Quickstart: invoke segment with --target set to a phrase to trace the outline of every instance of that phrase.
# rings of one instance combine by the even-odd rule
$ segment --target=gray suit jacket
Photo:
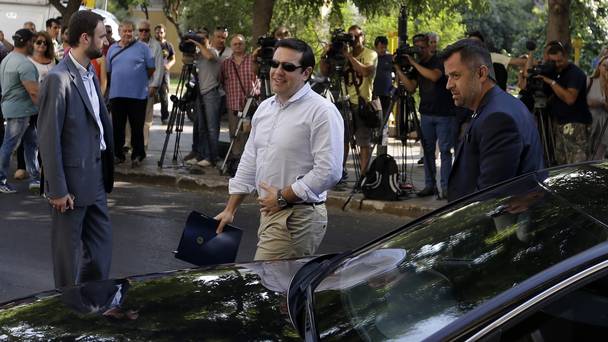
[[[52,69],[41,86],[39,101],[38,134],[44,177],[44,192],[51,198],[63,197],[69,193],[75,195],[75,206],[85,206],[94,204],[98,187],[92,175],[98,175],[101,168],[103,174],[105,192],[111,192],[113,185],[113,136],[110,118],[101,94],[98,79],[94,77],[95,86],[100,103],[100,118],[103,126],[106,149],[103,153],[100,149],[99,136],[100,132],[95,119],[93,110],[80,74],[70,57],[64,59]]]

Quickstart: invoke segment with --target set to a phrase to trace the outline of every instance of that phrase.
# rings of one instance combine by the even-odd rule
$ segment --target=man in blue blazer
[[[492,62],[489,51],[476,41],[465,39],[448,46],[442,53],[446,73],[448,77],[447,88],[451,93],[456,106],[468,108],[474,112],[471,122],[458,147],[448,183],[448,201],[452,201],[482,189],[522,174],[540,169],[544,165],[542,148],[533,116],[521,101],[506,93],[497,86],[493,76]]]
[[[92,59],[102,56],[101,50],[106,39],[106,33],[102,17],[90,11],[81,11],[74,14],[70,20],[68,41],[71,47],[69,54],[50,72],[41,87],[40,104],[38,123],[40,150],[45,179],[44,184],[45,193],[51,207],[52,227],[52,248],[55,284],[58,288],[83,282],[108,278],[111,264],[112,244],[111,226],[108,214],[106,193],[111,192],[113,185],[113,139],[112,128],[97,78],[90,63]]]

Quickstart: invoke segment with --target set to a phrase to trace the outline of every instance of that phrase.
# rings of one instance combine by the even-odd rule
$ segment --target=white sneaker
[[[184,162],[188,165],[196,165],[199,161],[195,158],[191,158],[193,159],[189,159]]]
[[[205,159],[201,160],[196,163],[198,166],[204,167],[207,167],[212,166],[212,163]]]

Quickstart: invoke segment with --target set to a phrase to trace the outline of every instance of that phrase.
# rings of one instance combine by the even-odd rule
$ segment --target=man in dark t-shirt
[[[568,60],[568,51],[560,41],[552,41],[547,44],[546,51],[546,61],[555,63],[556,75],[555,79],[544,76],[539,76],[549,87],[552,92],[548,94],[548,109],[553,121],[553,133],[555,140],[555,158],[558,165],[578,162],[587,160],[589,129],[592,119],[586,100],[587,94],[587,78],[582,70]]]
[[[374,46],[378,56],[378,64],[376,70],[376,75],[373,86],[373,95],[378,97],[381,102],[384,115],[386,116],[390,111],[389,107],[390,103],[392,86],[393,56],[392,54],[387,53],[388,39],[384,36],[379,36],[375,38]]]
[[[166,40],[166,29],[164,25],[160,24],[155,26],[155,36],[160,44],[164,62],[164,67],[165,67],[163,79],[158,91],[159,101],[161,104],[161,120],[163,124],[167,123],[169,118],[168,105],[168,98],[170,79],[170,69],[175,63],[175,52],[172,44]]]
[[[408,92],[414,92],[417,86],[419,90],[420,100],[419,111],[421,115],[422,143],[424,152],[425,188],[416,195],[421,197],[438,194],[436,183],[435,145],[438,141],[441,159],[440,182],[442,190],[442,197],[447,199],[448,180],[452,163],[452,156],[451,149],[454,145],[455,130],[454,113],[454,106],[451,94],[446,88],[447,79],[444,73],[444,68],[438,57],[431,53],[428,35],[424,34],[418,34],[413,37],[413,44],[421,50],[420,62],[408,55],[409,62],[416,72],[412,75],[403,73],[399,67],[395,68],[396,73]]]

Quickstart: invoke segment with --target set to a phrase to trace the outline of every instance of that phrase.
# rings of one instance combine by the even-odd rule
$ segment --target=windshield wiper
[[[318,341],[320,337],[317,328],[314,312],[314,291],[324,278],[336,268],[339,263],[347,256],[351,254],[351,250],[338,254],[331,254],[318,257],[311,260],[304,265],[294,276],[291,280],[287,297],[290,320],[301,336],[307,341]]]

